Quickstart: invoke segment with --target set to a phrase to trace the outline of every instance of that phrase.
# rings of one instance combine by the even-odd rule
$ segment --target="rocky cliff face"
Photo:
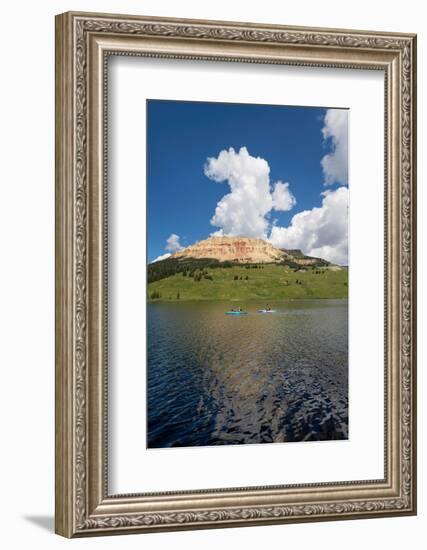
[[[172,255],[172,257],[177,259],[194,258],[198,259],[205,258],[215,259],[222,262],[227,261],[245,263],[278,263],[283,261],[297,259],[286,251],[277,248],[265,241],[261,239],[242,237],[209,237],[208,239],[200,241]],[[302,260],[298,258],[298,264]]]

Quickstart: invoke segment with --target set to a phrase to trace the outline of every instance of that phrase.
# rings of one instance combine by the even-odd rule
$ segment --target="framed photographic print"
[[[67,537],[278,523],[416,514],[415,347],[415,203],[416,36],[408,34],[306,28],[67,12],[56,17],[56,532]]]

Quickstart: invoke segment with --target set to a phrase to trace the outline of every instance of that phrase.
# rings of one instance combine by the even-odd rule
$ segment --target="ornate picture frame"
[[[416,514],[416,190],[416,35],[408,34],[290,27],[229,22],[203,21],[69,12],[56,17],[56,511],[56,533],[70,537],[312,521],[408,515]],[[108,491],[107,373],[106,226],[106,60],[112,55],[221,61],[380,70],[385,76],[385,134],[384,149],[386,198],[385,219],[385,349],[385,479],[323,483],[141,494],[111,495]]]

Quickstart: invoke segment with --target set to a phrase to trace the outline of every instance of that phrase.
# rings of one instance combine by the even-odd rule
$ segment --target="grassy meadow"
[[[288,266],[273,264],[263,264],[254,266],[234,265],[230,267],[202,268],[196,270],[180,272],[153,282],[148,285],[148,297],[149,301],[208,300],[223,300],[236,301],[259,300],[313,299],[321,298],[326,299],[346,298],[348,294],[348,268],[338,269],[334,267],[310,267],[296,271]]]

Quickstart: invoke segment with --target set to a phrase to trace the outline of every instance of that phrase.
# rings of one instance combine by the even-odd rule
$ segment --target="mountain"
[[[147,279],[149,284],[172,276],[178,273],[185,274],[190,273],[192,277],[197,272],[202,272],[207,269],[227,269],[233,267],[263,267],[269,265],[285,267],[295,271],[310,269],[325,268],[332,270],[340,271],[342,268],[322,259],[307,256],[299,249],[288,250],[280,249],[261,239],[241,237],[212,236],[176,252],[165,259],[148,264],[147,273]]]
[[[296,249],[290,250],[280,249],[261,239],[242,237],[223,237],[215,236],[198,242],[173,254],[166,259],[149,264],[147,269],[148,297],[149,301],[176,300],[273,300],[326,298],[331,299],[348,297],[348,270],[330,263],[323,259],[306,256],[301,250]]]
[[[286,263],[291,263],[302,266],[317,265],[321,265],[325,266],[330,265],[327,261],[317,258],[310,257],[305,255],[299,250],[289,250],[276,248],[270,243],[258,238],[219,236],[213,236],[198,242],[173,254],[170,258],[175,259],[179,261],[193,259],[197,260],[206,259],[215,260],[219,262],[229,262],[241,264]]]

